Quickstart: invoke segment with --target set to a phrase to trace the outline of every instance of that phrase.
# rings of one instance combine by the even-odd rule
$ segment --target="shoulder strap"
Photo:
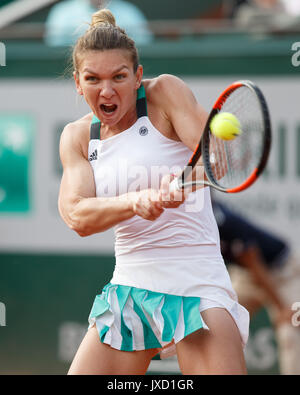
[[[141,85],[137,92],[137,100],[136,104],[137,112],[137,118],[144,117],[142,116],[147,116],[147,105],[146,98],[145,89],[143,85]]]
[[[147,116],[147,105],[146,98],[145,89],[143,85],[141,85],[139,89],[137,91],[137,103],[136,101],[137,118],[139,118],[145,116]],[[94,114],[93,116],[90,128],[90,140],[99,139],[100,139],[100,136],[101,122]]]
[[[99,119],[94,115],[92,119],[91,125],[90,128],[90,140],[99,139],[100,139],[100,133],[101,123]]]

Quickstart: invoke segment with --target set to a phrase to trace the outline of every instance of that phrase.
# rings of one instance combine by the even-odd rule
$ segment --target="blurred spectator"
[[[50,11],[47,18],[46,23],[45,41],[48,46],[67,46],[72,45],[76,42],[77,38],[83,34],[88,28],[88,23],[91,19],[92,14],[99,8],[99,5],[110,9],[114,15],[117,23],[121,28],[125,29],[127,34],[135,41],[137,45],[143,44],[147,44],[152,41],[153,36],[147,25],[147,21],[142,11],[130,2],[123,0],[112,0],[106,4],[107,2],[96,0],[66,0],[53,6]]]
[[[253,0],[254,5],[262,9],[269,9],[280,12],[284,12],[292,16],[296,16],[300,14],[300,1],[298,0]]]
[[[237,12],[242,5],[248,4],[249,0],[228,0],[230,1],[225,1],[226,17],[230,18],[234,18],[235,17]]]
[[[300,303],[300,261],[292,256],[289,245],[283,240],[249,221],[231,210],[219,202],[213,200],[213,208],[217,223],[219,228],[222,254],[229,270],[233,286],[238,294],[239,302],[246,307],[251,315],[264,306],[267,310],[275,330],[278,347],[280,370],[282,374],[300,374],[300,323],[292,315],[296,313],[291,306],[296,302]]]
[[[300,0],[232,0],[234,10],[238,9],[239,7],[247,5],[262,10],[272,10],[276,11],[285,12],[291,15],[295,15],[295,16],[300,14]]]
[[[237,25],[254,29],[259,26],[264,30],[269,28],[277,30],[293,28],[294,26],[299,24],[300,12],[300,0],[235,0],[235,3],[232,12],[233,17]]]
[[[300,1],[298,0],[281,0],[282,5],[283,4],[285,11],[286,12],[291,15],[295,16],[299,16],[300,14]]]

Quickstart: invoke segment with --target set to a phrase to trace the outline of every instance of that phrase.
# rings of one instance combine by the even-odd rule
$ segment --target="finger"
[[[163,203],[163,207],[168,209],[172,208],[176,208],[180,206],[183,203],[180,201],[174,201],[170,202],[165,202]]]
[[[152,203],[156,203],[159,202],[160,198],[160,192],[159,190],[152,189],[148,190],[147,200],[148,198]]]
[[[173,201],[179,202],[183,202],[185,199],[185,195],[184,190],[180,190],[178,191],[174,191],[173,194]]]
[[[137,216],[138,215],[144,219],[147,220],[155,220],[156,218],[148,209],[144,208],[140,210],[137,212]]]
[[[164,175],[161,181],[160,189],[161,195],[161,199],[166,201],[169,200],[170,200],[170,191],[169,187],[171,180],[171,175],[169,174],[165,174],[167,175]]]
[[[163,206],[161,202],[155,202],[154,204],[155,208],[159,209],[157,210],[162,210],[163,212]]]
[[[139,215],[143,218],[149,220],[154,220],[161,215],[164,210],[160,203],[156,202],[152,202],[151,200],[147,200],[142,202],[142,204],[138,205],[138,215]]]
[[[151,216],[155,218],[156,218],[160,216],[164,210],[164,209],[160,204],[158,208],[156,205],[151,205],[153,206],[150,206],[148,210]]]

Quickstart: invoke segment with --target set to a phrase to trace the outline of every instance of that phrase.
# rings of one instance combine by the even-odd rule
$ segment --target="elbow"
[[[87,232],[83,231],[85,230],[81,228],[73,225],[69,225],[69,228],[75,232],[81,237],[85,237],[88,236]]]
[[[80,229],[74,229],[77,234],[81,237],[83,238],[89,236],[93,234],[93,232],[92,232],[87,229],[83,228],[78,228]]]
[[[61,216],[63,220],[69,228],[75,232],[81,237],[85,237],[101,232],[106,229],[97,222],[95,222],[94,216],[89,213],[85,212],[85,210],[79,208],[77,204],[67,210],[63,206],[59,205],[59,211]]]
[[[92,234],[90,227],[84,220],[84,219],[77,215],[76,216],[76,212],[70,212],[66,215],[67,214],[61,211],[63,210],[59,210],[62,218],[63,220],[69,228],[70,229],[77,233],[80,237],[84,237],[88,236]]]
[[[68,227],[70,229],[77,233],[80,237],[84,237],[88,236],[92,234],[88,221],[87,220],[86,221],[84,216],[82,216],[77,208],[77,207],[78,206],[73,204],[70,208],[70,205],[66,205],[62,203],[61,199],[59,199],[58,204],[58,208],[60,215],[62,219]]]
[[[94,234],[93,233],[88,225],[84,224],[83,221],[77,220],[72,220],[67,223],[70,229],[77,233],[80,237],[86,237],[92,234]]]

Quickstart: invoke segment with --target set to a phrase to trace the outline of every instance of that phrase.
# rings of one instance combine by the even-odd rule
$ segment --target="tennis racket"
[[[210,186],[220,191],[228,193],[236,193],[244,190],[254,183],[264,170],[268,160],[271,144],[271,126],[268,108],[264,97],[260,89],[252,81],[237,81],[228,86],[215,103],[210,113],[199,143],[182,173],[170,183],[170,191],[178,190],[199,185]],[[234,115],[240,122],[242,133],[232,140],[222,140],[211,133],[210,124],[214,116],[222,112],[228,112]],[[199,179],[195,178],[194,174],[197,166],[204,167],[205,178]]]

